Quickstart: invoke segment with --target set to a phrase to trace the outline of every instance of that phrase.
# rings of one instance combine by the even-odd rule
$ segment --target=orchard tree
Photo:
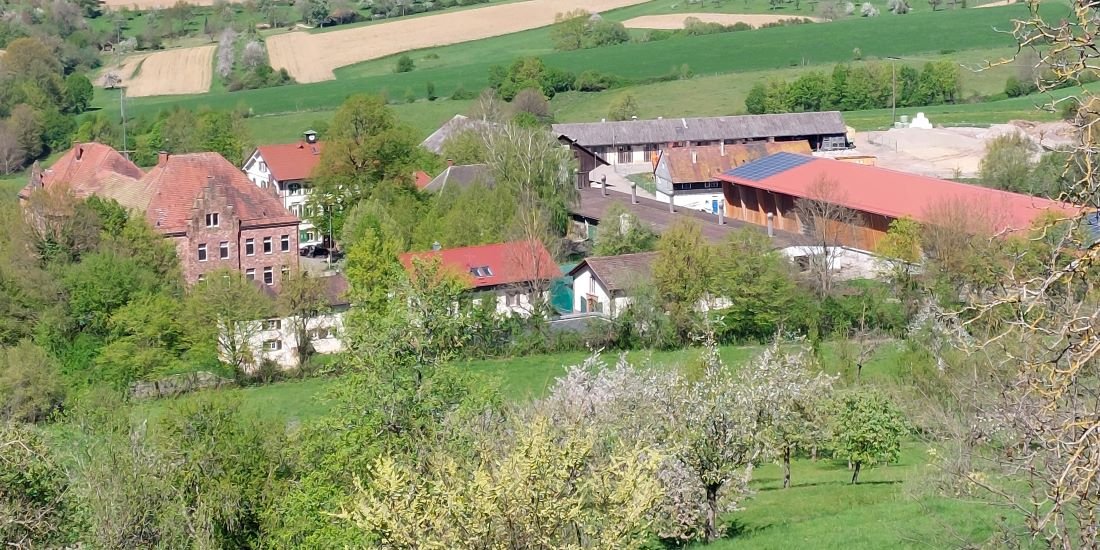
[[[902,438],[908,434],[908,428],[901,411],[883,395],[873,392],[861,391],[840,396],[833,405],[832,418],[832,445],[836,457],[847,461],[852,465],[853,473],[850,483],[857,484],[861,468],[883,462],[893,462],[899,458]]]
[[[783,488],[789,488],[791,483],[791,455],[797,449],[815,449],[826,441],[828,432],[826,408],[835,379],[815,369],[809,351],[805,349],[790,351],[784,349],[781,341],[777,340],[740,371],[743,385],[753,396],[752,401],[758,405],[759,437],[767,454],[781,463],[783,470]]]
[[[65,546],[71,542],[65,536],[76,512],[72,507],[67,494],[68,483],[63,465],[53,453],[43,434],[32,427],[10,422],[0,422],[0,494],[0,536],[10,548],[31,548],[57,546]]]

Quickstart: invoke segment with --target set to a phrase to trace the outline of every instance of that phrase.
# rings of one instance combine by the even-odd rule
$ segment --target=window
[[[281,319],[272,319],[264,321],[264,330],[281,330]]]
[[[474,267],[470,268],[470,272],[474,277],[481,278],[489,277],[493,275],[492,272],[488,266],[482,266],[478,267]]]
[[[290,250],[290,235],[282,235],[280,241],[280,248],[282,252],[286,252]]]
[[[520,305],[520,293],[509,293],[506,297],[506,304],[510,307],[516,307]]]
[[[284,280],[288,277],[289,277],[289,273],[290,271],[288,266],[284,265],[281,268],[281,276],[282,276]]]
[[[301,184],[294,183],[289,185],[289,191],[291,195],[300,195],[302,190]]]
[[[206,227],[219,227],[219,213],[207,213],[206,216]]]
[[[272,237],[264,237],[263,242],[263,250],[265,254],[272,254],[273,248]]]
[[[246,277],[247,280],[251,281],[255,281],[256,277],[256,270],[252,268],[248,268],[245,273]]]
[[[203,282],[205,279],[205,275],[203,274],[199,274],[197,279],[199,283],[200,282]]]
[[[220,259],[229,259],[229,241],[221,241],[219,248],[219,255]]]
[[[255,246],[254,239],[250,238],[246,240],[245,249],[246,247],[246,255],[251,256],[255,255]]]
[[[282,346],[281,340],[268,340],[264,342],[264,350],[269,351],[277,351],[281,350]]]
[[[295,203],[290,206],[290,209],[293,215],[297,217],[302,217],[302,205]]]
[[[312,329],[309,334],[310,338],[315,340],[328,339],[333,337],[333,331],[331,327],[319,327],[321,328]]]
[[[198,245],[198,261],[203,262],[207,261],[207,247],[205,243]]]
[[[263,273],[263,280],[266,285],[273,285],[273,267],[265,267]]]

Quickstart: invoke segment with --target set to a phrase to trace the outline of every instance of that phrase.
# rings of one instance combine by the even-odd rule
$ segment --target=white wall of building
[[[517,315],[525,317],[530,316],[534,308],[530,295],[527,291],[521,288],[499,288],[491,291],[482,291],[471,301],[475,304],[480,304],[482,300],[491,295],[495,305],[496,312],[501,315]],[[549,292],[542,292],[543,301],[549,300]]]
[[[631,297],[620,295],[612,297],[611,293],[593,273],[591,269],[586,266],[575,274],[573,284],[574,301],[573,308],[573,313],[589,313],[600,312],[612,317],[617,316],[628,307],[631,301]],[[590,302],[596,307],[588,307]]]
[[[297,337],[292,328],[292,318],[263,320],[261,329],[251,338],[251,346],[256,357],[272,360],[283,369],[295,368],[298,364],[296,348],[297,344]],[[338,311],[310,320],[307,329],[313,333],[312,344],[317,354],[328,354],[337,353],[343,350],[343,311]]]
[[[832,247],[828,254],[831,269],[838,280],[869,279],[879,278],[887,274],[892,267],[892,262],[870,252],[858,249],[845,247]],[[821,246],[794,246],[781,249],[780,252],[793,262],[797,264],[805,264],[807,258],[820,257],[824,253]]]
[[[301,181],[281,182],[273,179],[267,164],[257,149],[245,164],[243,170],[248,178],[258,186],[265,189],[274,187],[279,197],[287,209],[301,220],[299,226],[299,246],[304,246],[321,243],[323,236],[307,219],[306,204],[311,192],[310,186]]]

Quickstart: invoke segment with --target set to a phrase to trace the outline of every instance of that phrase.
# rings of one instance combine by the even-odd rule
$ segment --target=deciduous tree
[[[863,391],[842,395],[836,400],[832,414],[833,447],[836,457],[850,461],[853,467],[852,484],[858,483],[858,477],[863,467],[882,462],[888,463],[897,460],[900,454],[901,440],[908,432],[908,428],[900,411],[884,396],[876,392]]]

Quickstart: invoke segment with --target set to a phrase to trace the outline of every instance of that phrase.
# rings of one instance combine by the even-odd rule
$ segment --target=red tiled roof
[[[167,233],[185,230],[195,201],[209,184],[221,186],[244,226],[291,224],[298,221],[269,190],[262,189],[253,183],[236,167],[219,154],[211,152],[171,155],[163,162],[150,170],[141,182],[152,194],[146,214],[149,220],[159,231]]]
[[[417,188],[422,190],[429,184],[433,181],[433,177],[421,170],[417,170],[413,174],[415,182]]]
[[[399,259],[408,272],[412,273],[414,259],[426,260],[439,257],[443,268],[467,275],[473,288],[484,288],[530,281],[551,279],[559,277],[561,273],[554,259],[541,243],[534,241],[518,241],[512,242],[402,254]],[[471,269],[487,267],[491,274],[486,276],[473,276]]]
[[[280,181],[303,180],[308,179],[319,162],[323,146],[322,141],[312,144],[301,141],[296,143],[259,146],[257,149],[275,180]]]
[[[960,204],[989,219],[994,232],[1025,230],[1031,227],[1035,219],[1047,212],[1070,216],[1080,213],[1078,208],[1056,201],[870,166],[824,158],[805,158],[801,155],[780,153],[734,169],[719,177],[723,181],[803,198],[813,198],[813,186],[824,180],[835,182],[834,192],[838,203],[854,210],[882,215],[891,218],[908,217],[923,223],[935,223],[938,210]]]
[[[81,198],[93,195],[98,195],[116,199],[125,206],[138,209],[144,208],[141,197],[131,197],[133,189],[128,189],[138,187],[136,181],[143,176],[142,170],[115,150],[109,146],[93,142],[76,144],[41,174],[42,187],[50,188],[56,185],[67,185],[76,196]],[[32,189],[30,184],[19,193],[21,197],[28,198]]]
[[[717,182],[717,174],[746,163],[779,152],[803,153],[808,154],[813,151],[806,140],[782,142],[754,142],[742,144],[681,147],[666,148],[662,150],[660,161],[666,163],[673,183]]]

